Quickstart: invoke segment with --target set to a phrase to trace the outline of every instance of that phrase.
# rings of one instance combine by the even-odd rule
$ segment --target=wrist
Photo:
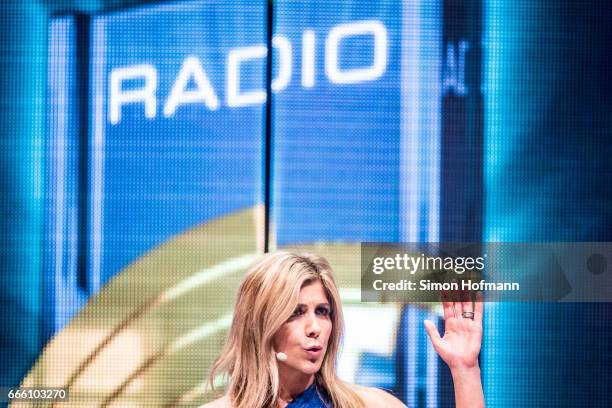
[[[471,377],[475,376],[480,377],[480,368],[478,364],[471,366],[460,366],[450,367],[451,375],[454,377],[459,376],[464,378],[467,377]]]

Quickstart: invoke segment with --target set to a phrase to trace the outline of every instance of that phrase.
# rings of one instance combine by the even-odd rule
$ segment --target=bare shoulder
[[[214,400],[199,407],[200,408],[232,408],[231,402],[228,395],[227,397],[227,395],[215,400]]]
[[[356,385],[351,385],[353,389],[362,399],[368,408],[407,408],[401,401],[391,394],[381,389]]]

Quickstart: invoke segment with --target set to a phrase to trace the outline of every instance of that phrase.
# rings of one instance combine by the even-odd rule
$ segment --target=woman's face
[[[298,303],[292,315],[283,325],[273,338],[273,345],[276,352],[284,352],[287,356],[287,360],[279,363],[279,369],[289,374],[287,370],[291,371],[295,374],[301,373],[310,375],[316,373],[320,368],[325,355],[332,328],[331,311],[331,306],[320,281],[315,281],[301,287]]]

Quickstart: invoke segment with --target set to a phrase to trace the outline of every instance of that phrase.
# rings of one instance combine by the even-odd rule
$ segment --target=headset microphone
[[[287,357],[288,358],[286,354],[282,352],[277,352],[276,355],[276,359],[279,361],[283,362],[287,361]]]

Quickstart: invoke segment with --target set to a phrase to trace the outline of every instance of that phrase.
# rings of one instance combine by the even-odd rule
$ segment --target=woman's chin
[[[313,362],[307,361],[302,367],[302,372],[306,374],[313,374],[317,373],[320,369],[321,367],[321,363],[319,362]]]

